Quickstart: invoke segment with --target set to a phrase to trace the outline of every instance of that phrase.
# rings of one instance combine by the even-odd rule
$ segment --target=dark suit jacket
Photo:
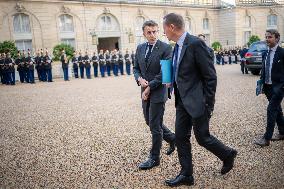
[[[273,61],[271,73],[272,87],[274,91],[274,92],[278,92],[280,89],[284,87],[284,49],[279,46],[278,46],[275,52],[274,58]],[[263,83],[265,82],[265,65],[267,53],[266,51],[263,55],[262,70],[260,79],[264,82]]]
[[[208,50],[208,48],[204,42],[198,38],[194,36],[187,34],[183,44],[179,60],[179,64],[177,66],[176,79],[175,92],[175,96],[179,95],[186,110],[194,119],[201,116],[204,114],[205,110],[209,110],[213,111],[215,100],[215,95],[217,83],[217,78],[215,68],[213,62],[212,56]],[[176,102],[177,104],[177,98],[175,98]]]
[[[171,46],[165,43],[158,40],[153,48],[151,55],[150,55],[148,64],[146,64],[145,60],[145,56],[147,45],[147,43],[145,43],[138,45],[136,52],[135,58],[134,69],[133,67],[135,80],[138,84],[138,78],[141,77],[148,81],[149,82],[150,92],[150,102],[155,103],[165,102],[167,99],[167,90],[166,86],[162,84],[162,78],[161,71],[160,60],[166,60],[171,59],[172,51],[172,50]],[[141,87],[141,95],[144,90],[145,89]]]

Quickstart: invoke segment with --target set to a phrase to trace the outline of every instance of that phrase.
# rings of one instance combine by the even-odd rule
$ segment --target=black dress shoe
[[[189,186],[194,185],[194,180],[193,176],[190,176],[178,175],[176,178],[168,180],[165,181],[165,184],[171,187],[177,187],[175,186],[185,185]]]
[[[275,134],[271,139],[271,141],[277,141],[284,140],[284,135],[279,134]]]
[[[150,158],[148,159],[144,162],[143,162],[139,165],[139,169],[144,170],[150,169],[156,166],[160,165],[160,160],[154,160]]]
[[[232,149],[231,153],[228,158],[223,161],[223,166],[221,170],[221,174],[223,175],[227,173],[232,169],[234,165],[234,161],[237,155],[237,151],[233,149]]]
[[[171,155],[175,150],[175,142],[171,142],[169,147],[166,153],[166,155]]]
[[[263,136],[262,138],[256,139],[254,142],[254,144],[261,146],[261,147],[268,146],[270,145],[270,141],[265,139]]]

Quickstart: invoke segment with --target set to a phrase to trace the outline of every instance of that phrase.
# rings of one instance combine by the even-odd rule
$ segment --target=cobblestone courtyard
[[[120,188],[167,188],[163,183],[165,179],[175,177],[179,171],[177,152],[170,156],[165,156],[167,146],[164,142],[160,166],[148,171],[139,171],[137,165],[147,157],[151,142],[149,129],[143,119],[140,97],[140,89],[134,80],[133,76],[121,76],[116,78],[98,78],[89,80],[73,79],[69,82],[65,82],[58,78],[54,83],[18,84],[14,86],[0,86],[0,188]],[[255,83],[259,76],[247,75],[242,75],[240,71],[240,65],[232,65],[220,66],[216,65],[218,76],[218,85],[214,115],[211,120],[211,132],[225,143],[236,148],[239,152],[234,170],[222,177],[219,172],[223,163],[207,151],[200,147],[192,135],[195,184],[192,188],[284,188],[284,142],[272,142],[270,146],[265,148],[256,147],[252,143],[254,139],[264,133],[266,118],[266,109],[267,101],[263,95],[259,97],[255,97]],[[167,101],[164,119],[166,125],[173,130],[175,117],[174,99]]]

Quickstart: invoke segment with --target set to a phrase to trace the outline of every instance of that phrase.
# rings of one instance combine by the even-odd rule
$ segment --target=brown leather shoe
[[[277,141],[284,140],[284,135],[279,134],[275,134],[271,139],[271,141]]]
[[[270,145],[270,141],[265,139],[263,136],[262,138],[256,139],[254,142],[254,144],[261,146],[261,147],[268,146]]]

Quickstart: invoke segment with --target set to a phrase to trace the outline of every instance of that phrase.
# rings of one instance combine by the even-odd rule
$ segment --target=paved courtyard
[[[167,188],[163,183],[165,179],[176,176],[179,172],[179,165],[176,151],[171,157],[164,154],[167,148],[166,142],[162,149],[161,165],[149,171],[139,171],[137,165],[147,157],[150,146],[150,132],[143,118],[140,97],[140,89],[136,84],[132,76],[121,76],[123,77],[98,78],[89,80],[73,79],[69,82],[65,82],[58,78],[54,83],[18,84],[14,86],[0,86],[0,188],[116,188],[120,189],[129,188]],[[242,75],[240,71],[240,65],[232,65],[220,66],[216,65],[218,76],[218,85],[214,115],[211,120],[211,132],[225,143],[239,150],[234,170],[222,177],[219,172],[222,164],[218,159],[198,145],[192,136],[195,184],[192,188],[284,188],[284,142],[272,142],[270,146],[262,149],[251,144],[254,138],[263,134],[265,127],[267,102],[264,96],[255,97],[255,83],[258,77],[251,75]],[[166,125],[173,130],[175,117],[174,100],[169,100],[166,105],[166,110],[164,118]]]

